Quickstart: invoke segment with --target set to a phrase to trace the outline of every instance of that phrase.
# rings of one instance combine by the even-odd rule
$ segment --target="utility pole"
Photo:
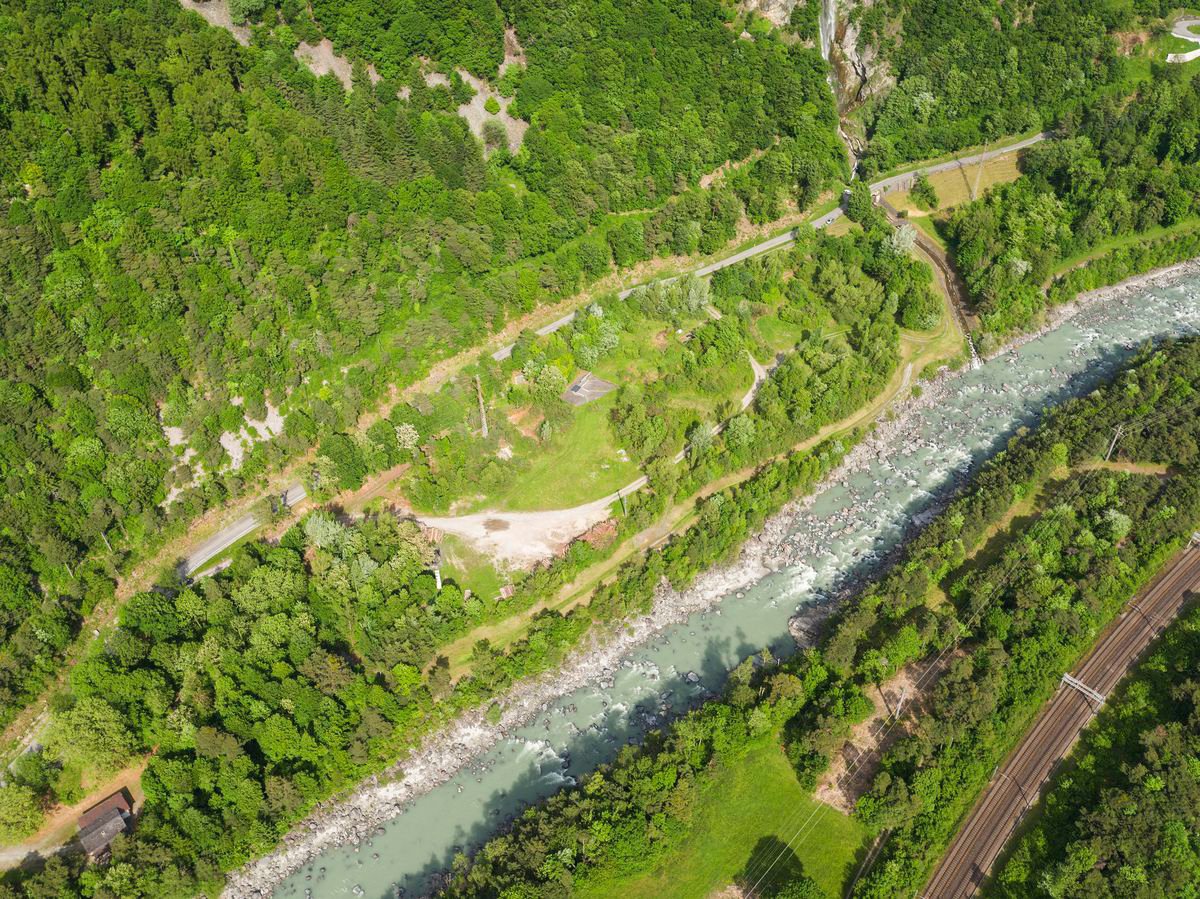
[[[1118,442],[1123,435],[1123,424],[1117,426],[1112,440],[1105,457],[1106,462],[1110,460],[1112,454]]]
[[[1157,634],[1160,630],[1156,627],[1157,623],[1157,619],[1149,615],[1134,602],[1128,607],[1139,615],[1144,625],[1150,632],[1153,635]]]
[[[1006,780],[1015,785],[1019,792],[1023,801],[1028,809],[1032,809],[1032,805],[1022,785],[1002,770],[997,769],[996,774],[998,777]]]
[[[475,382],[482,425],[482,435],[485,440],[488,438],[489,434],[488,424],[486,416],[486,410],[482,393],[480,377],[477,373],[475,376]]]
[[[971,201],[977,200],[978,196],[979,184],[986,161],[986,157],[988,150],[988,143],[985,141],[984,151],[980,156],[980,160],[974,184],[971,193]]]

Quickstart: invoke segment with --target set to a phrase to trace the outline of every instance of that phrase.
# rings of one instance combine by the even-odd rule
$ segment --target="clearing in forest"
[[[989,159],[981,163],[975,163],[931,174],[927,177],[937,194],[938,200],[937,206],[932,210],[923,209],[914,203],[909,190],[899,191],[887,197],[890,204],[913,219],[923,218],[945,210],[951,209],[982,195],[991,187],[1016,180],[1021,174],[1018,164],[1021,151],[1013,151]]]
[[[618,872],[603,865],[576,886],[575,895],[581,899],[621,896],[627,899],[696,899],[734,883],[745,890],[761,879],[754,895],[771,895],[772,890],[802,873],[816,880],[828,896],[840,896],[853,874],[855,863],[867,843],[868,832],[852,818],[815,802],[800,783],[775,738],[757,744],[744,756],[725,766],[700,789],[687,833],[662,854],[646,860],[641,870]],[[801,841],[795,838],[806,821],[817,824],[819,838]]]

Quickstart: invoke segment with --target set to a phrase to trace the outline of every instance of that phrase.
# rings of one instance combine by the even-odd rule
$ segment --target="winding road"
[[[1182,53],[1168,53],[1167,61],[1173,63],[1184,63],[1200,57],[1200,35],[1192,29],[1200,29],[1200,18],[1192,16],[1186,16],[1173,23],[1171,34],[1175,37],[1198,44],[1197,49]]]
[[[1080,690],[1063,683],[1017,747],[997,771],[982,796],[964,822],[924,891],[920,899],[966,899],[976,893],[1027,810],[1031,808],[1063,759],[1064,760],[1098,709],[1098,703]],[[1193,543],[1126,609],[1071,674],[1078,682],[1106,697],[1118,685],[1135,662],[1183,608],[1189,595],[1200,588],[1200,548]]]

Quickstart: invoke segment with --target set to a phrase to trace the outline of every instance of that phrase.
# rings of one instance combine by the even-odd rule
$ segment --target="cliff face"
[[[870,8],[875,0],[823,0],[824,4],[820,22],[822,54],[830,63],[834,73],[834,87],[840,113],[847,114],[870,98],[888,91],[895,83],[886,60],[882,59],[878,47],[863,39],[853,13],[858,8]]]
[[[797,5],[818,4],[819,8],[817,44],[824,59],[830,63],[831,70],[830,85],[835,97],[841,121],[840,132],[854,163],[865,147],[865,136],[860,119],[851,116],[863,103],[890,90],[896,84],[887,61],[883,59],[878,46],[862,35],[856,11],[872,7],[877,0],[741,0],[741,9],[757,12],[779,27],[786,27]]]
[[[800,0],[746,0],[741,5],[745,10],[757,12],[769,20],[778,27],[783,27],[788,24],[793,10]],[[821,2],[821,0],[810,0],[810,2]]]
[[[834,73],[833,86],[841,112],[848,112],[872,96],[884,92],[895,83],[889,75],[886,62],[881,59],[878,48],[864,39],[860,41],[860,30],[854,14],[856,10],[871,8],[876,0],[743,0],[739,5],[741,9],[758,13],[778,27],[787,27],[796,6],[819,5],[819,47],[824,58],[831,63]]]

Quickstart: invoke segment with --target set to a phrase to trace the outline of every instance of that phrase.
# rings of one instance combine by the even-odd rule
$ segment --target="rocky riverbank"
[[[851,478],[873,469],[904,477],[889,461],[893,456],[943,442],[919,436],[918,421],[957,388],[958,375],[947,371],[923,385],[921,395],[898,402],[813,495],[788,505],[745,545],[736,563],[705,572],[691,589],[682,592],[661,588],[651,611],[609,637],[592,636],[561,668],[513,688],[501,700],[504,710],[498,723],[488,723],[481,709],[463,715],[448,729],[427,739],[422,748],[378,778],[371,778],[346,798],[325,803],[285,838],[280,849],[232,874],[224,895],[231,897],[267,896],[274,886],[327,849],[367,841],[382,824],[401,812],[407,803],[449,780],[503,739],[550,708],[550,703],[576,690],[609,682],[633,650],[654,640],[665,628],[684,622],[691,614],[715,607],[724,598],[747,589],[774,571],[820,558],[832,541],[865,516],[885,515],[861,489],[853,504],[832,515],[811,514],[819,491],[848,484]],[[1200,263],[1189,262],[1094,292],[1054,310],[1043,330],[1019,338],[995,355],[1000,356],[1058,326],[1103,299],[1126,302],[1138,292],[1200,274]],[[836,595],[821,603],[807,605],[792,623],[792,633],[803,642],[811,640],[823,619],[837,606]],[[927,498],[922,511],[900,527],[920,527],[970,470],[971,456],[965,451],[949,466],[958,478],[935,499]],[[862,564],[853,567],[863,577],[888,559],[866,539],[853,553]],[[842,595],[853,585],[843,581],[837,594]]]

